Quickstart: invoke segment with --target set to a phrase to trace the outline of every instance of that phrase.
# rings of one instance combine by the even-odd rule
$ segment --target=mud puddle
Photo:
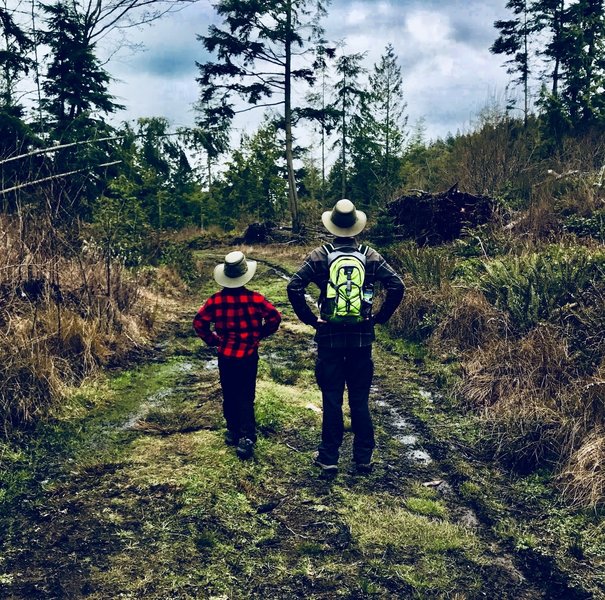
[[[398,399],[384,393],[376,384],[371,387],[370,397],[379,396],[374,402],[384,416],[387,427],[393,439],[397,441],[402,446],[405,457],[412,462],[420,465],[427,466],[433,463],[434,459],[430,454],[422,445],[422,441],[420,433],[416,430],[412,423],[402,414],[402,409],[397,405]],[[426,398],[431,395],[429,391],[421,390],[420,394],[424,393]]]

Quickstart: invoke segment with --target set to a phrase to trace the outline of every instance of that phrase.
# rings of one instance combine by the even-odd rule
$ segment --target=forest
[[[126,48],[129,33],[187,7],[189,0],[1,0],[0,19],[0,593],[5,598],[483,598],[605,598],[605,1],[596,0],[501,0],[509,18],[493,22],[489,52],[500,56],[511,82],[505,99],[488,102],[465,129],[429,140],[423,120],[410,123],[400,54],[389,42],[372,65],[364,52],[349,52],[346,40],[329,40],[323,25],[331,5],[321,0],[217,0],[213,24],[199,26],[197,68],[194,126],[176,128],[162,115],[117,123],[122,104],[111,94],[112,64],[98,49],[107,35]],[[285,282],[312,248],[329,239],[319,216],[344,197],[369,215],[362,241],[375,247],[402,276],[407,294],[391,320],[377,332],[376,400],[381,465],[366,481],[321,482],[310,466],[322,411],[312,366],[312,332],[296,322],[285,295]],[[212,267],[234,248],[259,261],[259,285],[285,316],[282,329],[261,353],[257,410],[263,436],[255,464],[242,465],[223,454],[215,356],[196,339],[190,324],[196,309],[213,290]],[[237,119],[254,112],[260,120],[255,132],[237,134]]]

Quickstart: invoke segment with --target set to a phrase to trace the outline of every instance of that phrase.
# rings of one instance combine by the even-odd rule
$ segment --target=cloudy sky
[[[367,67],[371,68],[389,43],[393,44],[402,69],[404,91],[410,125],[424,118],[427,137],[432,139],[467,128],[479,111],[492,100],[502,100],[508,80],[501,56],[491,55],[488,50],[497,35],[492,22],[506,16],[505,0],[372,0],[355,1],[334,0],[324,22],[327,40],[345,40],[347,52],[367,52]],[[208,58],[196,35],[206,33],[209,23],[218,22],[209,0],[200,0],[194,4],[145,29],[133,33],[133,41],[143,43],[146,50],[134,53],[117,55],[107,67],[115,79],[111,92],[128,108],[117,116],[121,121],[142,116],[166,116],[174,126],[191,125],[194,117],[192,107],[198,95],[195,61],[204,62]],[[252,111],[236,123],[238,130],[254,129],[259,119]]]

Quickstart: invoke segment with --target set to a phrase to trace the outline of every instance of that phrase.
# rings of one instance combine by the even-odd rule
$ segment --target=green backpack
[[[359,323],[368,317],[371,309],[364,300],[364,288],[366,257],[368,250],[367,246],[360,246],[356,249],[352,248],[343,248],[335,249],[331,243],[323,246],[328,255],[327,260],[329,275],[325,298],[321,304],[321,317],[328,322],[342,324],[350,324]]]

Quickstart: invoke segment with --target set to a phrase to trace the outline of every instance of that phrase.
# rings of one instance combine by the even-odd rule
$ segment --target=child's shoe
[[[338,471],[338,464],[329,464],[321,462],[319,458],[319,453],[316,453],[313,461],[314,465],[319,467],[322,471],[322,474],[326,476],[335,476]]]
[[[224,438],[225,444],[231,446],[235,446],[237,445],[240,437],[233,432],[229,430],[226,431]]]
[[[240,459],[244,460],[248,459],[252,457],[254,452],[254,443],[251,439],[247,438],[241,438],[237,444],[236,453]]]

